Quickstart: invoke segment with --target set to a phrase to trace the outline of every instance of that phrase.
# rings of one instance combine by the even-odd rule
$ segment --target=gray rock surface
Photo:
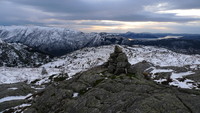
[[[11,84],[1,84],[0,87],[0,99],[7,97],[14,96],[25,96],[29,94],[31,94],[35,92],[35,90],[31,88],[31,86],[23,82],[19,83]],[[1,102],[0,105],[0,112],[6,109],[17,106],[18,105],[24,104],[23,103],[27,100],[12,100],[14,101],[9,101]]]
[[[88,113],[136,113],[164,113],[192,113],[198,113],[200,110],[199,104],[200,100],[200,91],[198,90],[180,89],[173,87],[158,84],[150,80],[147,80],[135,74],[121,74],[117,76],[112,74],[107,71],[107,69],[100,66],[89,70],[85,72],[77,74],[74,78],[66,81],[59,82],[59,84],[55,84],[53,83],[45,89],[43,94],[34,99],[31,107],[26,110],[25,113]],[[74,96],[75,92],[78,95]]]
[[[34,98],[30,107],[24,110],[24,113],[200,113],[200,91],[192,89],[182,89],[170,86],[158,84],[154,81],[145,79],[143,73],[145,69],[152,65],[146,62],[142,62],[130,67],[136,73],[126,73],[125,70],[127,67],[122,64],[118,64],[120,61],[128,63],[126,57],[118,58],[122,54],[120,48],[116,47],[114,54],[111,54],[111,57],[108,62],[109,63],[108,67],[102,66],[95,67],[84,72],[76,74],[72,79],[66,80],[54,83],[54,82],[48,86],[38,95]],[[118,70],[117,64],[123,67],[121,71],[116,76],[116,67]],[[110,71],[113,66],[113,72]],[[121,59],[117,61],[117,59]]]

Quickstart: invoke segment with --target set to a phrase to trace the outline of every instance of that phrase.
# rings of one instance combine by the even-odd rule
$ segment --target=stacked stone
[[[108,71],[111,73],[113,73],[117,75],[124,73],[126,74],[130,72],[131,65],[128,61],[128,59],[126,55],[119,46],[115,46],[114,53],[112,53],[111,52],[110,57],[108,61]]]

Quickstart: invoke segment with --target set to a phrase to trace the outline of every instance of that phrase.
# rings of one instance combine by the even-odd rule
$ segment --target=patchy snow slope
[[[166,49],[149,46],[136,46],[132,47],[122,46],[124,52],[127,54],[129,61],[131,64],[135,64],[144,60],[145,60],[154,64],[154,65],[161,66],[174,66],[181,67],[187,65],[191,65],[191,66],[195,65],[200,64],[200,55],[187,55],[176,53]],[[41,67],[53,68],[56,67],[61,67],[65,68],[67,73],[69,73],[70,76],[76,73],[87,69],[95,66],[100,65],[107,61],[109,57],[110,53],[112,53],[114,49],[114,45],[110,45],[112,46],[106,46],[87,48],[76,51],[61,58],[59,58],[52,62],[46,64]]]
[[[157,69],[154,67],[150,69],[153,69],[150,73],[151,78],[156,82],[162,84],[165,82],[168,82],[168,85],[176,86],[180,88],[195,89],[199,89],[198,86],[200,84],[192,80],[184,78],[184,77],[189,76],[195,74],[195,72],[190,71],[178,73],[175,71],[171,69]],[[157,73],[162,73],[165,72],[163,73],[168,72],[170,73],[171,71],[171,75],[169,76],[163,76],[159,79],[157,79],[157,75],[158,76],[160,75]],[[170,79],[172,80],[169,80]]]
[[[33,94],[29,94],[25,96],[11,96],[5,97],[0,99],[0,103],[2,103],[8,101],[18,100],[22,100],[32,95]]]
[[[97,47],[87,48],[79,50],[67,55],[57,59],[53,62],[48,63],[42,66],[42,67],[51,68],[59,67],[61,68],[65,68],[65,72],[66,72],[71,76],[78,72],[89,69],[89,68],[94,67],[98,65],[102,65],[105,61],[106,62],[111,52],[113,52],[114,48],[114,46],[103,46],[101,47]]]
[[[5,68],[1,67],[0,70],[0,83],[13,83],[28,80],[28,81],[32,81],[35,79],[47,77],[52,75],[53,74],[60,73],[63,69],[68,73],[70,77],[76,73],[82,71],[84,71],[92,67],[103,64],[105,62],[106,62],[109,57],[110,53],[112,53],[114,49],[114,45],[109,45],[111,46],[105,46],[86,48],[79,50],[76,51],[62,57],[54,59],[54,61],[41,66],[40,68]],[[176,53],[166,49],[149,46],[135,46],[131,47],[125,46],[121,46],[126,53],[128,57],[131,64],[135,64],[144,60],[145,60],[154,64],[154,65],[161,66],[176,66],[181,67],[186,65],[190,65],[191,69],[195,67],[196,68],[198,68],[200,63],[200,55],[187,55]],[[41,70],[43,66],[47,69],[48,75],[41,75]],[[162,71],[164,70],[159,70]],[[172,70],[167,70],[170,71]]]
[[[49,74],[43,75],[41,74],[42,70],[42,68],[16,68],[4,67],[0,67],[0,84],[16,83],[17,82],[27,81],[29,83],[32,81],[36,80],[34,79],[44,78],[50,76],[50,75],[60,73],[60,69],[53,68],[53,69],[48,68],[46,69],[48,73]]]

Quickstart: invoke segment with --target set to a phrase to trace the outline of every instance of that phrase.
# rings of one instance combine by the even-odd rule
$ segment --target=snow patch
[[[190,71],[187,72],[177,73],[172,73],[171,78],[173,81],[174,82],[169,83],[169,85],[176,86],[180,88],[185,88],[190,89],[194,88],[198,89],[197,86],[199,84],[196,83],[192,80],[186,79],[181,81],[177,79],[184,78],[182,77],[190,75],[195,74],[194,72]]]
[[[192,80],[187,79],[183,79],[184,76],[186,76],[190,75],[195,74],[195,73],[191,71],[178,73],[175,73],[174,70],[170,69],[157,69],[154,67],[150,67],[149,69],[148,67],[148,71],[150,69],[154,69],[149,73],[151,74],[151,78],[154,79],[155,82],[162,84],[164,82],[169,82],[169,85],[176,86],[180,88],[185,88],[190,89],[194,88],[198,89],[198,84],[196,83]],[[163,72],[172,72],[172,75],[171,73],[170,78],[171,80],[169,81],[165,78],[161,78],[157,80],[155,80],[155,77],[159,75],[156,75],[156,73],[161,73]],[[183,80],[180,80],[181,79]]]
[[[169,83],[169,85],[176,86],[180,88],[184,88],[189,89],[197,88],[196,84],[194,84],[194,81],[187,79],[183,81],[179,81],[175,79],[173,79],[173,82]]]
[[[158,83],[161,83],[168,80],[166,79],[161,79],[157,80],[153,80]]]
[[[169,69],[157,69],[154,67],[152,71],[150,73],[152,74],[152,78],[153,78],[157,75],[154,74],[158,73],[169,72],[173,72],[175,70]]]
[[[73,93],[73,98],[78,97],[79,93]]]
[[[8,90],[17,90],[19,88],[14,87],[12,88],[8,88]]]
[[[184,78],[182,77],[190,75],[195,74],[195,73],[191,71],[187,71],[189,72],[176,73],[172,73],[171,78],[171,79]]]
[[[11,96],[5,97],[0,99],[0,103],[2,103],[8,101],[18,100],[22,100],[32,95],[33,94],[29,94],[25,96]]]
[[[32,105],[30,104],[23,104],[10,108],[10,109],[14,109],[17,110],[13,113],[23,113],[21,110],[26,107],[28,107]],[[9,109],[7,109],[1,112],[0,113],[3,113],[9,110]]]
[[[55,68],[48,68],[46,69],[48,73],[48,74],[43,75],[41,74],[42,70],[42,68],[18,68],[4,67],[0,67],[0,84],[7,84],[20,82],[27,81],[29,84],[32,81],[46,77],[51,76],[51,75],[60,73],[60,70]]]

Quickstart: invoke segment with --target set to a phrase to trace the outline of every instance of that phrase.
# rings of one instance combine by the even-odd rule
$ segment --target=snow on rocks
[[[12,87],[14,88],[8,88],[8,90],[17,90],[19,88],[16,87]]]
[[[191,64],[190,69],[196,70],[200,69],[200,65],[192,65]]]
[[[79,93],[73,93],[73,98],[78,97]]]
[[[16,112],[13,113],[24,113],[21,111],[25,110],[23,109],[32,105],[30,104],[22,104],[11,108],[9,109],[7,109],[1,112],[0,113],[8,112],[10,109],[12,109]]]
[[[180,88],[193,89],[193,88],[198,89],[196,82],[195,84],[194,81],[187,79],[183,81],[180,81],[176,79],[173,79],[173,82],[169,83],[169,85],[176,86]]]
[[[33,94],[29,94],[25,96],[11,96],[5,97],[0,99],[0,103],[2,103],[8,101],[18,100],[22,100],[32,95]]]
[[[42,68],[16,68],[4,67],[0,67],[0,84],[5,84],[14,83],[26,81],[29,83],[32,81],[35,81],[33,80],[38,79],[50,76],[53,74],[55,74],[60,73],[60,69],[55,69],[57,68],[52,69],[48,68],[47,69],[48,74],[44,75],[41,74],[42,70]]]
[[[185,76],[191,75],[192,74],[196,74],[194,72],[188,71],[189,72],[176,73],[172,73],[171,77],[172,79],[183,78]]]
[[[198,85],[199,84],[195,83],[195,81],[188,79],[187,79],[183,77],[188,76],[196,73],[191,71],[190,71],[178,73],[177,74],[174,70],[170,69],[158,69],[154,67],[152,67],[146,70],[147,71],[151,69],[153,70],[150,73],[151,78],[156,82],[162,84],[167,84],[173,86],[179,87],[179,88],[194,89],[192,88],[198,89]],[[158,77],[156,77],[160,75],[157,73],[164,73],[168,72],[170,73],[171,72],[170,76],[166,76]]]
[[[170,85],[177,86],[177,87],[190,89],[195,88],[197,89],[198,84],[196,83],[192,80],[187,79],[183,79],[184,76],[188,76],[196,73],[189,71],[188,72],[176,73],[172,73],[171,78],[171,79],[174,81],[168,84]]]
[[[158,69],[154,67],[151,67],[147,69],[144,71],[153,70],[149,73],[151,73],[151,77],[154,78],[155,78],[156,74],[159,73],[173,72],[175,70],[169,69]]]

